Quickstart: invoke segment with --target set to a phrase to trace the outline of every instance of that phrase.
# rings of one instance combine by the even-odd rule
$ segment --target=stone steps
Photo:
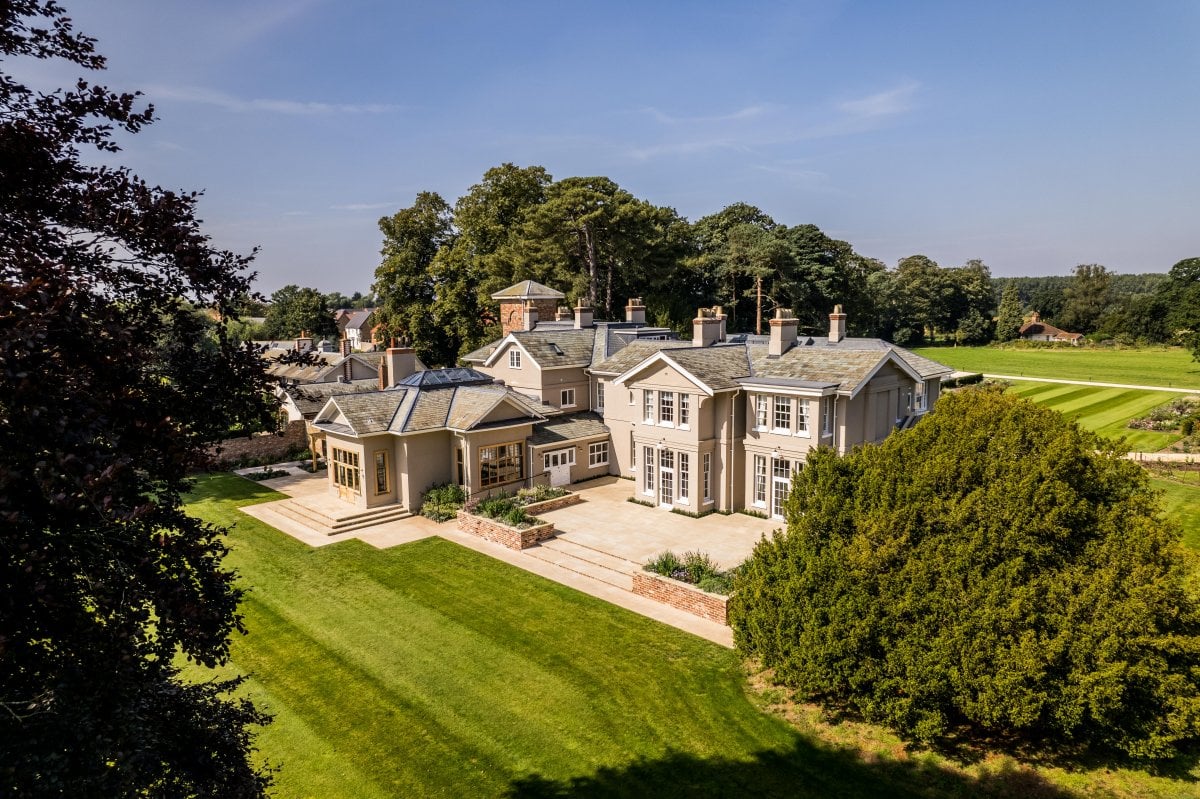
[[[374,526],[411,517],[412,513],[402,506],[393,505],[367,510],[336,518],[327,515],[294,500],[286,500],[278,503],[274,509],[283,516],[290,518],[329,536]]]
[[[628,591],[632,591],[633,585],[632,574],[641,567],[632,562],[568,540],[555,538],[542,542],[539,546],[524,550],[524,554],[597,581]]]

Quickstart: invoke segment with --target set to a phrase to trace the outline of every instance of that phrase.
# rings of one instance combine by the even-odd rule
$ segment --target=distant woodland
[[[370,295],[325,295],[319,304],[326,310],[372,301],[387,334],[411,340],[428,363],[448,363],[498,334],[491,293],[527,278],[563,290],[570,305],[580,300],[594,308],[598,318],[619,318],[627,297],[642,297],[652,322],[686,332],[697,308],[719,304],[727,310],[731,331],[755,331],[780,308],[789,308],[808,332],[824,331],[833,305],[844,305],[851,335],[876,336],[907,346],[950,340],[970,344],[1011,340],[1032,311],[1050,324],[1099,339],[1169,343],[1200,328],[1200,258],[1182,260],[1166,274],[1117,275],[1100,264],[1080,264],[1068,277],[994,278],[983,259],[942,265],[919,253],[903,258],[893,267],[857,252],[852,243],[831,238],[814,225],[779,222],[754,206],[739,202],[692,222],[673,210],[639,199],[606,177],[572,177],[556,180],[541,166],[521,167],[507,163],[490,170],[453,204],[434,192],[420,192],[412,205],[380,220],[382,256]],[[295,332],[274,328],[271,335],[281,337]],[[289,286],[283,292],[311,291]]]

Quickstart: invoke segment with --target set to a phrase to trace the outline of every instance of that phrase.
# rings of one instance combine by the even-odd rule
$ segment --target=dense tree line
[[[761,542],[736,578],[729,611],[737,645],[801,695],[891,726],[916,739],[932,740],[969,731],[981,736],[1112,749],[1137,757],[1169,758],[1200,735],[1200,609],[1194,589],[1195,558],[1181,543],[1179,527],[1162,518],[1144,470],[1057,413],[992,389],[952,393],[917,427],[841,457],[830,450],[814,451],[794,480],[785,530]]]
[[[995,279],[980,259],[947,268],[920,254],[901,259],[895,269],[856,252],[850,243],[831,238],[812,224],[781,224],[753,205],[739,202],[691,223],[673,210],[637,198],[606,177],[573,177],[556,180],[541,166],[520,167],[509,163],[491,169],[452,205],[435,192],[420,192],[413,205],[380,220],[384,246],[373,289],[381,320],[391,335],[412,341],[428,363],[444,363],[498,335],[489,294],[524,279],[536,279],[594,307],[598,318],[618,318],[627,297],[642,296],[654,322],[685,332],[697,307],[724,305],[733,331],[758,331],[778,306],[792,309],[806,332],[822,333],[835,303],[846,307],[851,334],[882,337],[907,346],[945,339],[972,344],[1011,339],[1032,311],[1069,330],[1158,341],[1175,335],[1165,315],[1154,313],[1169,282],[1163,275],[1115,275],[1100,265],[1080,265],[1070,277]],[[1010,284],[1016,288],[1000,319],[1001,296]]]
[[[980,260],[947,269],[920,255],[903,260],[896,271],[855,252],[849,243],[833,239],[811,224],[785,226],[755,207],[741,202],[691,223],[672,209],[640,200],[606,177],[571,177],[556,181],[543,167],[505,164],[487,171],[482,180],[452,205],[434,192],[420,192],[413,205],[379,221],[384,244],[373,290],[389,334],[411,340],[428,363],[446,363],[498,334],[490,294],[521,280],[534,278],[594,307],[598,318],[619,318],[626,298],[637,295],[645,300],[652,322],[686,331],[697,308],[721,303],[728,311],[732,331],[755,331],[778,307],[791,308],[808,332],[821,333],[835,304],[847,307],[851,334],[879,336],[915,343],[945,334],[969,341],[990,341],[994,301],[988,269]]]

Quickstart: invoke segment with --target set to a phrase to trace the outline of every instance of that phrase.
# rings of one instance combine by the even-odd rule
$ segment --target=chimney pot
[[[593,309],[589,306],[585,304],[581,297],[577,302],[574,312],[575,329],[587,329],[593,327]]]
[[[768,349],[768,356],[773,357],[778,357],[782,355],[797,343],[798,320],[794,316],[790,308],[777,308],[773,319],[769,320],[770,335]]]

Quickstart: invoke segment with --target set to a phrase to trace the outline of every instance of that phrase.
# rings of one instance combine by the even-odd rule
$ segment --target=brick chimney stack
[[[843,311],[842,305],[838,304],[830,315],[830,322],[829,339],[830,343],[837,343],[843,340],[846,336],[846,315]]]
[[[797,343],[798,320],[794,316],[791,309],[777,308],[774,319],[769,320],[769,330],[770,334],[768,354],[771,357],[779,357]]]

